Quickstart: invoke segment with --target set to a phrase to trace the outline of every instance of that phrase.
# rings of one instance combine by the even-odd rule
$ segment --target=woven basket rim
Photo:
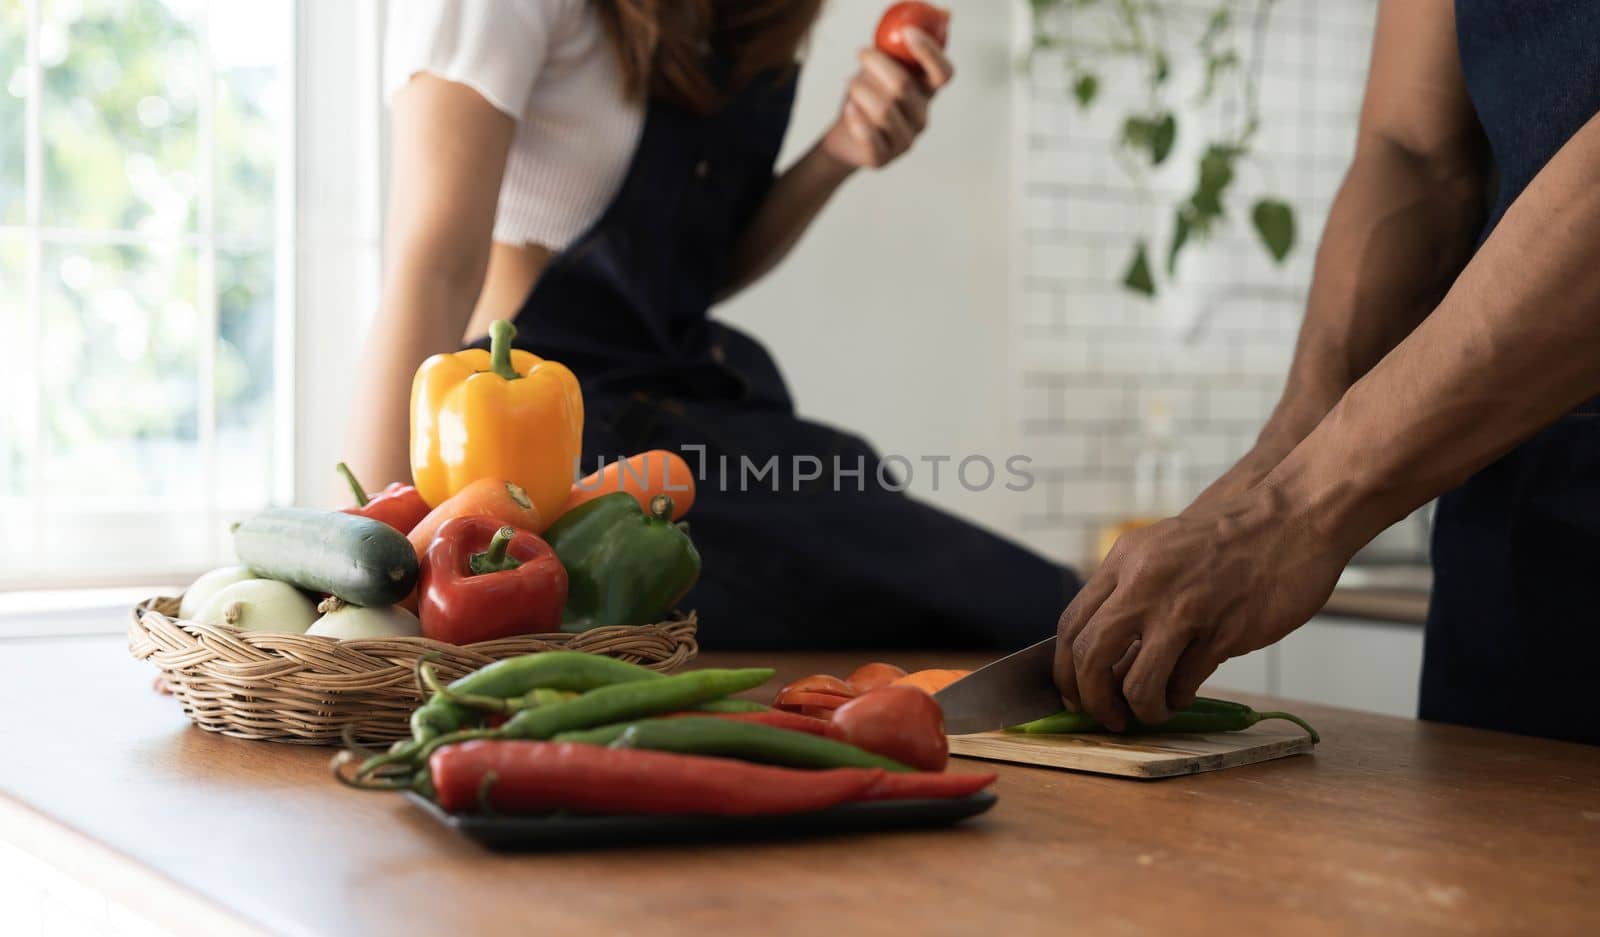
[[[144,629],[143,616],[147,614],[159,615],[194,636],[209,634],[226,637],[247,644],[258,644],[263,638],[268,646],[291,639],[337,646],[356,652],[369,647],[391,648],[396,645],[416,645],[424,654],[433,651],[460,653],[465,650],[493,648],[510,643],[532,641],[548,642],[553,641],[567,642],[580,635],[635,635],[669,627],[698,623],[697,613],[693,610],[675,613],[675,617],[660,622],[644,625],[620,625],[602,626],[578,633],[560,632],[544,632],[523,634],[468,644],[456,644],[422,636],[407,636],[349,639],[285,632],[249,631],[225,624],[209,624],[186,619],[161,611],[157,604],[177,605],[181,600],[181,596],[152,596],[137,603],[131,611],[134,622]]]
[[[336,744],[346,731],[362,742],[387,742],[408,736],[408,716],[424,699],[414,668],[426,657],[441,679],[450,681],[498,659],[555,650],[579,650],[631,661],[658,671],[672,671],[696,657],[698,619],[693,610],[671,620],[645,625],[605,626],[584,632],[521,635],[460,646],[424,637],[340,639],[324,636],[243,630],[177,618],[181,597],[159,596],[141,601],[132,608],[127,636],[130,655],[158,667],[162,681],[194,723],[204,729],[236,737],[308,744]]]

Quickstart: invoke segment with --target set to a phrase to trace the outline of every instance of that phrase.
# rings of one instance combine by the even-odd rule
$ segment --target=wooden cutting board
[[[1123,736],[1093,734],[1071,735],[1033,735],[993,732],[948,737],[952,755],[1129,777],[1150,779],[1193,774],[1265,761],[1312,751],[1311,739],[1299,728],[1259,725],[1243,732],[1172,735]]]

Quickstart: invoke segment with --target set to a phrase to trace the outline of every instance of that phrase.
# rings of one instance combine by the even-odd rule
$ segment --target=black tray
[[[769,816],[737,817],[674,815],[628,816],[514,816],[448,813],[428,798],[408,792],[406,796],[436,820],[491,849],[510,851],[571,849],[630,844],[668,845],[693,842],[783,839],[851,832],[879,831],[946,826],[988,810],[998,801],[994,792],[982,791],[963,798],[878,801],[843,805],[822,810]]]

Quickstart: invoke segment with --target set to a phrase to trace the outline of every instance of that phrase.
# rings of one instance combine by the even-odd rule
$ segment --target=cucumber
[[[262,577],[287,582],[312,592],[331,594],[351,604],[370,607],[392,605],[408,596],[418,580],[418,558],[407,537],[382,522],[345,513],[299,508],[272,508],[261,512],[238,526],[234,532],[235,548],[240,562]]]

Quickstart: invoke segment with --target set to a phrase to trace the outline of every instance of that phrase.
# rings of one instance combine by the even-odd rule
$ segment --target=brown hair
[[[719,106],[725,94],[736,91],[765,71],[793,66],[801,46],[820,11],[822,0],[596,0],[597,8],[619,54],[626,92],[636,98],[659,97],[704,115]],[[721,83],[709,72],[711,52],[724,56],[730,71]]]

